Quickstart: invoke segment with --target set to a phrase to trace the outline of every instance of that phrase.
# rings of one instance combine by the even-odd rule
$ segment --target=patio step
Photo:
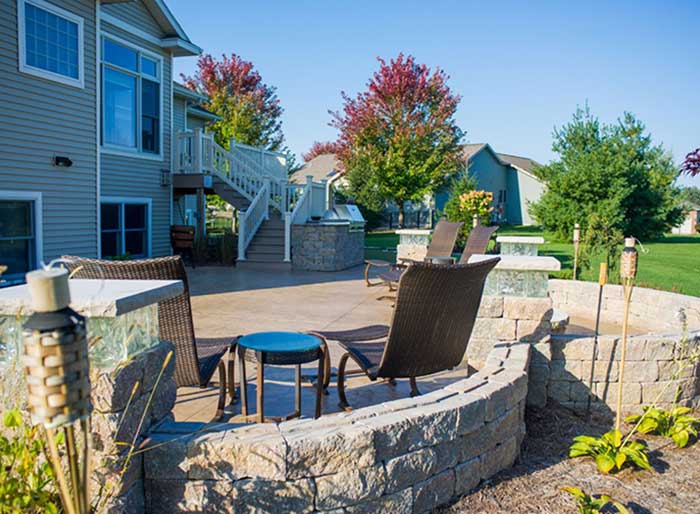
[[[276,211],[271,210],[269,219],[264,221],[253,238],[246,251],[246,261],[238,261],[238,265],[245,269],[253,269],[273,271],[282,271],[291,269],[291,263],[284,263],[284,222]]]

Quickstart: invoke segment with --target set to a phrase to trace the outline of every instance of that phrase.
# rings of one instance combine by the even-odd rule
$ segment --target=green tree
[[[547,189],[538,202],[531,204],[530,211],[534,218],[547,229],[556,232],[560,237],[569,239],[575,223],[580,223],[584,236],[592,221],[596,231],[604,231],[606,240],[612,235],[634,236],[643,241],[661,236],[680,221],[683,214],[678,202],[677,188],[673,184],[679,173],[670,156],[661,146],[653,143],[642,122],[628,112],[614,124],[602,124],[586,107],[576,111],[571,122],[554,131],[553,151],[559,155],[559,159],[535,169],[535,173],[545,182]],[[601,247],[609,247],[609,241],[598,241]]]
[[[432,71],[425,65],[416,63],[414,57],[401,55],[389,62],[379,59],[380,67],[367,84],[367,90],[353,98],[343,93],[344,105],[341,113],[334,113],[332,125],[338,129],[337,154],[345,169],[351,192],[358,202],[372,209],[380,208],[389,201],[395,202],[399,209],[399,224],[403,224],[403,206],[406,201],[419,201],[442,185],[446,177],[456,174],[463,166],[461,144],[462,132],[457,126],[454,118],[460,98],[451,91],[447,84],[448,77],[439,69]]]
[[[230,138],[234,138],[237,142],[276,151],[281,149],[284,141],[281,118],[283,111],[276,93],[276,88],[265,84],[251,61],[246,61],[236,54],[223,55],[220,61],[215,59],[210,55],[206,54],[199,57],[195,74],[189,77],[182,75],[186,86],[191,89],[207,96],[209,100],[205,107],[222,118],[211,126],[217,142],[228,149]]]
[[[685,187],[680,190],[679,197],[682,202],[692,205],[700,206],[700,187],[688,186],[690,187]]]

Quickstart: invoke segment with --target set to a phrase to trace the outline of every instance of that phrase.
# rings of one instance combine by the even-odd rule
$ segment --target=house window
[[[103,257],[110,258],[126,255],[133,257],[148,257],[150,253],[150,204],[144,201],[114,201],[104,200],[101,205],[101,252]]]
[[[498,203],[506,203],[506,190],[499,190],[498,197]]]
[[[36,216],[37,204],[36,200],[17,199],[10,198],[0,198],[0,266],[8,267],[0,276],[0,286],[23,282],[25,274],[37,267],[37,250],[38,244]]]
[[[103,128],[102,139],[103,147],[142,153],[159,155],[161,151],[161,59],[145,55],[143,51],[107,38],[103,38],[103,58],[102,69],[103,91]]]
[[[18,0],[18,30],[20,71],[74,86],[83,87],[83,18],[42,0]]]

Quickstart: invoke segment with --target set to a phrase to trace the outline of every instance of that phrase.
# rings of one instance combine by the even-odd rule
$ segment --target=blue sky
[[[599,2],[552,2],[382,1],[282,1],[168,0],[168,4],[194,42],[215,56],[232,51],[253,62],[267,83],[276,86],[285,111],[283,122],[287,145],[298,155],[307,150],[314,141],[334,139],[336,133],[328,125],[328,111],[341,107],[341,90],[353,94],[362,90],[377,65],[376,56],[390,58],[404,51],[432,67],[439,66],[450,75],[450,85],[462,98],[456,121],[466,132],[466,142],[489,142],[497,151],[527,156],[544,163],[552,159],[551,138],[553,127],[564,124],[578,105],[588,102],[593,112],[606,121],[613,121],[627,109],[643,120],[656,142],[662,142],[679,163],[687,152],[700,145],[700,4],[699,0],[662,2],[631,1]],[[175,73],[193,73],[196,58],[176,59]],[[700,179],[683,178],[682,183],[700,186]]]

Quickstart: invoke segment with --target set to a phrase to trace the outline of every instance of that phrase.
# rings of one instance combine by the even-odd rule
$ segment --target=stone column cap
[[[528,256],[506,255],[497,255],[501,259],[494,269],[501,270],[538,271],[560,271],[561,267],[561,263],[556,258],[549,256]],[[494,258],[494,255],[475,254],[470,257],[469,263],[473,263],[480,262]]]

